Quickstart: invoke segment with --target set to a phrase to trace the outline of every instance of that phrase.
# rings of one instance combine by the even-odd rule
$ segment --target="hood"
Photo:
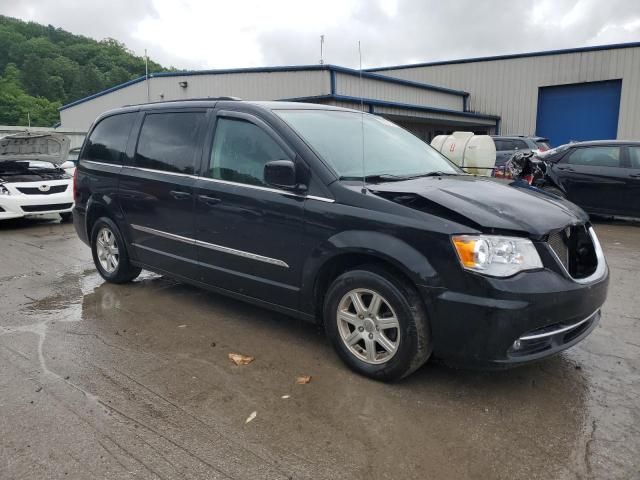
[[[68,156],[70,142],[67,136],[55,133],[22,132],[20,133],[6,136],[0,139],[0,162],[5,161],[28,160],[38,160],[50,162],[56,165],[60,165],[66,161]]]
[[[464,224],[483,230],[522,231],[534,237],[540,237],[571,224],[583,223],[589,220],[587,214],[574,204],[542,192],[532,187],[515,187],[513,182],[490,178],[463,175],[458,176],[427,177],[407,181],[368,185],[370,191],[387,199]]]

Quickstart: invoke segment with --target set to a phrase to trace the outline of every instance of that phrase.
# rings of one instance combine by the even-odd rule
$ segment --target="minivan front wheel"
[[[91,237],[91,246],[94,263],[98,271],[103,278],[109,282],[114,283],[125,283],[130,281],[137,277],[140,273],[141,269],[132,265],[129,260],[122,236],[116,224],[110,219],[106,217],[101,217],[93,225]]]
[[[344,273],[333,282],[326,295],[324,309],[325,328],[329,338],[340,357],[354,370],[371,378],[386,381],[396,380],[409,374],[426,362],[431,352],[429,329],[425,310],[415,290],[403,280],[378,267],[367,267]]]

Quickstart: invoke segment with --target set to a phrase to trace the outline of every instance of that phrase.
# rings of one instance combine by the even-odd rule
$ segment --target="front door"
[[[239,112],[218,112],[211,150],[203,161],[201,177],[195,184],[196,204],[196,232],[200,278],[204,282],[271,303],[294,309],[298,307],[298,297],[303,249],[301,245],[304,222],[304,196],[266,185],[264,181],[264,165],[269,161],[295,158],[294,153],[274,131],[258,118]]]
[[[194,174],[200,159],[202,148],[202,137],[206,123],[206,110],[186,111],[148,112],[143,119],[133,161],[122,169],[119,191],[123,212],[129,226],[135,258],[152,268],[191,278],[197,278],[197,259],[195,247]]]
[[[608,213],[616,211],[620,206],[623,200],[626,180],[622,161],[621,150],[619,146],[578,147],[553,167],[567,193],[567,199],[592,212],[601,213]]]
[[[627,146],[628,157],[627,182],[627,187],[625,193],[625,202],[624,202],[626,214],[627,215],[640,218],[640,146]]]

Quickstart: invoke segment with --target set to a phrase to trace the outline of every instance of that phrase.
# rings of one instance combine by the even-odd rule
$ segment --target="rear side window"
[[[270,161],[288,159],[288,156],[271,136],[255,124],[242,120],[219,118],[217,122],[211,157],[208,169],[204,175],[211,178],[255,185],[265,185],[264,178],[264,165]]]
[[[99,122],[93,130],[83,150],[81,159],[83,159],[115,164],[121,164],[123,155],[136,114],[137,113],[125,113],[108,117]]]
[[[601,147],[579,148],[569,154],[568,163],[575,165],[609,167],[620,167],[620,147]]]
[[[202,124],[205,118],[205,112],[173,112],[169,113],[156,113],[146,115],[141,130],[134,160],[134,166],[143,168],[187,174],[193,174],[195,170],[195,163],[200,147],[199,138]]]
[[[523,149],[529,149],[529,147],[527,143],[523,140],[514,140],[514,149],[522,150]]]
[[[628,147],[629,151],[630,159],[630,164],[631,168],[636,169],[640,169],[640,146],[630,146],[632,147]]]

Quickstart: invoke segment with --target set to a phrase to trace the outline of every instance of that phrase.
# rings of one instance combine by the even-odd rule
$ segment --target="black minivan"
[[[515,365],[552,355],[583,340],[597,325],[608,288],[608,266],[587,214],[571,203],[531,187],[516,188],[501,180],[466,174],[421,140],[382,117],[327,105],[209,99],[129,106],[102,114],[94,123],[83,146],[76,171],[74,223],[81,240],[90,245],[97,270],[109,283],[129,282],[146,269],[323,325],[337,353],[354,370],[379,380],[394,380],[410,374],[433,354],[453,364],[482,367]]]

